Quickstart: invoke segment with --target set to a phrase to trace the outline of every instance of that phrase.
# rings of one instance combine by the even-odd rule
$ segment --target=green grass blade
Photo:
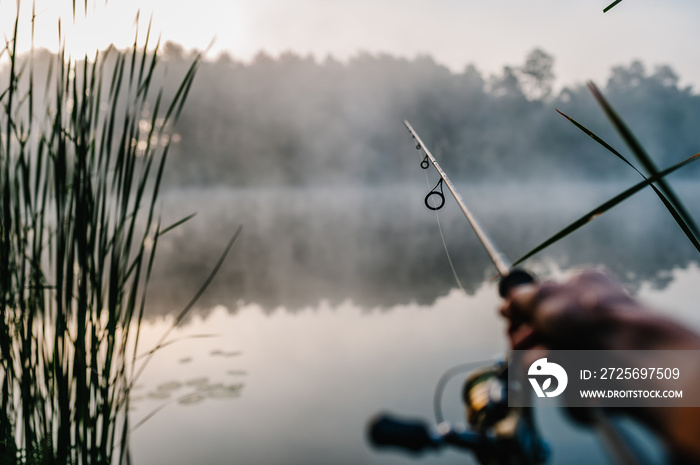
[[[692,162],[700,158],[700,152],[662,171],[656,175],[631,187],[585,214],[519,258],[512,264],[515,266],[550,246],[574,232],[583,226],[630,197],[648,185],[670,174]]]
[[[223,336],[220,334],[194,334],[190,335],[187,335],[176,338],[163,342],[163,343],[152,348],[148,351],[142,354],[137,355],[135,359],[140,360],[145,358],[164,348],[178,343],[186,340],[199,339],[213,338],[217,338]]]
[[[697,248],[700,247],[700,243],[697,236],[685,220],[682,214],[676,208],[672,202],[652,183],[649,183],[651,187],[688,238]],[[560,114],[569,120],[573,124],[620,159],[634,170],[646,181],[649,179],[621,154],[611,146],[587,128],[572,118],[558,110],[555,110]]]
[[[177,90],[168,109],[165,114],[164,121],[169,122],[174,113],[176,119],[182,109],[185,99],[190,88],[197,70],[201,56],[199,56],[191,65]]]
[[[143,80],[141,86],[137,92],[137,96],[141,96],[145,100],[153,77],[157,62],[158,52],[159,52],[161,39],[159,38],[153,51],[151,54],[151,60],[148,72],[146,76]],[[146,54],[146,50],[144,50],[144,54]]]
[[[178,227],[191,219],[196,216],[196,212],[191,214],[179,220],[167,227],[163,229],[158,232],[158,236],[161,236],[174,229]]]
[[[139,69],[138,81],[136,82],[143,83],[144,81],[143,76],[146,66],[146,62],[148,55],[148,47],[151,31],[153,16],[151,15],[148,25],[141,58]],[[152,59],[153,63],[157,60],[156,53],[154,52]],[[141,92],[139,91],[137,94]]]
[[[615,0],[614,2],[609,5],[605,8],[604,8],[603,12],[605,13],[607,12],[621,2],[623,0]]]
[[[642,165],[650,177],[656,175],[659,171],[655,164],[621,118],[607,101],[598,88],[591,81],[588,85],[595,98],[601,106],[604,112],[637,159]],[[666,196],[670,203],[675,209],[687,228],[691,230],[696,238],[700,236],[700,231],[692,218],[671,188],[661,177],[657,182],[660,190]]]
[[[689,228],[677,211],[666,197],[659,191],[657,187],[652,184],[649,184],[663,202],[673,217],[691,242],[696,248],[700,253],[700,243],[693,233]]]
[[[583,132],[627,164],[643,177],[646,178],[640,171],[615,149],[602,139],[590,130],[574,119],[565,114],[559,110],[555,109],[557,112],[568,120]]]
[[[148,91],[156,71],[157,53],[148,53],[146,40],[142,56],[114,49],[103,54],[96,53],[94,61],[67,58],[59,22],[59,52],[50,60],[45,80],[45,108],[36,108],[34,53],[25,59],[16,55],[18,14],[13,38],[0,53],[8,62],[0,91],[1,138],[0,153],[0,314],[0,392],[0,463],[118,463],[120,459],[129,461],[128,446],[123,440],[120,452],[115,452],[115,435],[127,430],[130,355],[138,343],[131,328],[140,324],[159,233],[164,233],[190,219],[190,215],[162,231],[158,223],[154,237],[151,227],[168,148],[162,143],[149,143],[167,129],[152,123],[146,151],[134,149],[135,140],[144,140],[137,129],[147,104]],[[174,99],[169,116],[179,114],[194,77],[195,66],[188,73]],[[160,121],[162,82],[151,121]],[[80,3],[73,1],[74,13]],[[11,449],[11,459],[4,453]]]
[[[227,256],[242,230],[242,226],[239,226],[229,241],[216,264],[203,284],[190,301],[177,316],[170,327],[165,331],[158,342],[155,347],[161,346],[167,339],[170,334],[181,322],[204,293],[215,277],[223,264]],[[132,385],[137,381],[155,352],[152,352],[145,360],[131,381]]]

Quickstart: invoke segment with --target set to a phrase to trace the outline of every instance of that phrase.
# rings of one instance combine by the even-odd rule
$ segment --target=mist
[[[638,181],[639,176],[556,112],[558,108],[597,133],[623,153],[627,152],[584,83],[570,85],[555,93],[555,57],[535,49],[519,63],[504,68],[501,74],[486,76],[473,64],[456,74],[427,56],[411,60],[384,55],[360,54],[344,63],[329,58],[321,62],[289,53],[273,58],[261,52],[251,63],[241,63],[227,55],[201,63],[180,119],[171,130],[175,134],[164,176],[162,224],[167,225],[195,212],[197,217],[162,237],[150,288],[148,310],[150,316],[180,311],[204,282],[234,230],[241,224],[244,229],[229,258],[197,306],[202,312],[221,304],[233,311],[252,302],[267,311],[298,311],[325,302],[335,305],[349,301],[368,309],[387,309],[407,303],[431,304],[459,285],[451,270],[434,214],[423,207],[423,197],[437,180],[436,173],[419,169],[420,156],[401,121],[408,118],[505,252],[513,260],[594,207]],[[662,288],[668,281],[668,271],[694,263],[698,256],[655,196],[645,191],[526,263],[543,274],[583,264],[605,264],[634,288],[645,281]],[[691,88],[679,86],[679,77],[666,65],[647,66],[637,61],[611,69],[609,80],[600,87],[661,169],[699,151],[700,98]],[[470,295],[496,273],[461,215],[449,198],[439,220],[460,283]],[[185,74],[196,53],[169,42],[161,53],[167,72],[153,77],[172,96],[178,77]],[[686,203],[698,194],[691,182],[699,170],[691,165],[670,178]],[[36,76],[45,72],[51,54],[37,53]],[[106,61],[106,75],[114,63]]]
[[[486,76],[473,64],[456,74],[427,56],[411,60],[384,55],[359,54],[343,64],[330,58],[320,62],[290,53],[274,58],[262,53],[245,65],[224,54],[217,61],[203,63],[177,129],[183,138],[173,154],[167,179],[174,185],[272,186],[370,185],[390,180],[403,181],[415,167],[406,152],[412,142],[401,122],[408,118],[452,178],[530,181],[541,179],[615,179],[636,174],[556,112],[557,108],[591,129],[624,154],[628,152],[583,82],[571,84],[554,94],[556,58],[541,50],[534,50],[520,62],[504,68],[500,74]],[[613,68],[606,83],[597,83],[660,167],[665,167],[697,152],[700,143],[696,129],[700,123],[700,98],[691,88],[679,86],[679,78],[669,66],[633,62]],[[186,65],[188,53],[172,44],[163,54],[172,65]]]
[[[191,188],[172,191],[164,197],[166,223],[189,212],[199,212],[193,220],[162,237],[149,292],[149,315],[172,313],[181,310],[205,280],[235,228],[243,224],[243,231],[223,267],[196,306],[205,313],[219,304],[234,312],[252,303],[267,312],[309,310],[323,303],[334,306],[349,302],[371,311],[385,311],[404,304],[430,305],[457,287],[441,237],[435,214],[424,207],[423,198],[428,191],[422,170],[416,166],[412,184],[392,184],[374,188]],[[633,290],[646,283],[661,289],[670,281],[670,271],[697,263],[697,253],[651,190],[642,192],[526,262],[525,266],[544,279],[557,271],[585,265],[603,265],[615,273]],[[624,182],[501,185],[491,182],[476,185],[460,182],[457,187],[506,255],[513,261],[584,213],[628,187]],[[454,201],[449,198],[438,218],[458,279],[468,294],[474,294],[497,273]],[[676,184],[683,200],[697,196],[698,188],[685,181]],[[700,213],[694,205],[691,214]]]
[[[409,119],[511,259],[515,259],[587,211],[640,180],[634,172],[555,112],[555,107],[580,121],[625,154],[626,150],[583,82],[554,93],[554,57],[537,49],[497,76],[485,76],[473,65],[456,74],[427,57],[412,60],[362,54],[343,64],[330,58],[322,62],[292,54],[273,58],[262,53],[248,65],[224,55],[215,61],[203,63],[176,131],[181,135],[168,166],[165,211],[172,219],[197,211],[200,215],[167,240],[170,252],[161,257],[162,274],[152,282],[158,296],[152,312],[168,312],[186,302],[206,276],[231,232],[241,223],[245,229],[228,262],[199,305],[206,309],[222,303],[231,310],[252,302],[269,311],[307,309],[325,301],[335,305],[348,300],[367,308],[384,309],[410,302],[429,304],[458,286],[448,262],[434,214],[423,207],[423,197],[428,190],[414,143],[400,121]],[[644,281],[663,288],[670,270],[696,261],[696,254],[653,194],[643,193],[526,263],[546,275],[554,268],[603,263],[634,288]],[[680,88],[678,76],[667,66],[648,67],[637,61],[614,68],[601,88],[661,168],[699,151],[696,126],[700,119],[700,98],[689,88]],[[472,294],[495,272],[460,212],[449,204],[441,214],[441,226],[461,285]],[[164,53],[171,64],[186,64],[188,53],[172,44]],[[691,165],[671,180],[691,179],[698,173]],[[684,182],[685,202],[695,194],[691,183]],[[428,170],[429,185],[436,183],[436,174]]]
[[[220,185],[236,187],[374,185],[387,181],[404,182],[414,169],[413,158],[406,155],[413,143],[401,123],[405,118],[411,122],[452,178],[479,181],[486,179],[516,181],[635,178],[635,173],[554,110],[561,110],[596,133],[625,155],[627,150],[583,82],[561,86],[556,77],[556,57],[537,48],[496,75],[486,75],[474,64],[457,73],[425,56],[410,60],[386,55],[358,54],[344,63],[329,57],[322,61],[289,52],[274,58],[262,52],[245,64],[224,53],[214,60],[202,60],[181,117],[171,131],[176,132],[165,179],[167,188]],[[597,84],[661,169],[696,153],[700,144],[700,96],[690,87],[680,85],[680,77],[667,65],[634,61],[611,68],[607,82]],[[153,75],[153,88],[164,87],[164,99],[175,94],[180,76],[184,76],[199,52],[168,42],[158,54],[166,72]],[[41,84],[55,56],[39,49],[33,59],[34,81]],[[53,88],[45,96],[36,85],[34,102],[51,99]],[[116,62],[108,56],[104,65],[106,77],[112,74]],[[700,168],[689,167],[681,173],[694,177]],[[81,61],[76,62],[76,76],[82,73]],[[30,76],[25,68],[21,88]],[[149,115],[140,115],[147,124]]]

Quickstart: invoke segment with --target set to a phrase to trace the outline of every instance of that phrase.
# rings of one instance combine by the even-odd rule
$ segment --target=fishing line
[[[435,211],[435,214],[438,227],[443,246],[454,278],[457,285],[462,291],[466,293],[466,291],[461,282],[457,273],[450,254],[448,249],[441,225],[439,216],[438,209],[434,204],[430,208]],[[427,171],[425,171],[425,176],[427,187],[430,188],[430,182],[428,178]],[[428,205],[428,201],[433,202],[429,195],[425,200],[427,206]],[[423,162],[421,162],[421,167],[424,167]],[[444,196],[443,198],[443,205],[444,203]]]
[[[436,384],[433,397],[433,407],[435,419],[438,424],[443,423],[445,420],[442,409],[442,400],[445,388],[447,384],[451,379],[460,374],[471,371],[476,367],[484,365],[484,361],[477,361],[457,365],[450,368],[443,373]],[[442,188],[442,178],[440,181],[430,192],[425,199],[426,206],[435,212],[436,221],[445,253],[449,263],[453,276],[458,287],[465,293],[467,293],[463,286],[456,271],[454,264],[448,249],[442,228],[438,210],[445,204],[444,196],[440,195],[441,199],[441,204],[437,206],[433,203],[432,194],[442,194],[442,191],[436,191],[438,187]],[[421,162],[421,166],[425,171],[429,166],[426,156]],[[426,185],[430,189],[430,183],[426,170],[425,173]],[[420,150],[420,144],[416,147]]]

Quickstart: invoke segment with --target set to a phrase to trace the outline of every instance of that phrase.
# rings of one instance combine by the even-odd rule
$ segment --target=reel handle
[[[422,452],[427,449],[437,449],[442,445],[440,439],[435,437],[431,434],[427,425],[421,421],[414,421],[400,420],[387,414],[381,414],[374,418],[370,423],[368,430],[370,440],[373,446],[378,447],[382,447],[393,446],[416,453]]]

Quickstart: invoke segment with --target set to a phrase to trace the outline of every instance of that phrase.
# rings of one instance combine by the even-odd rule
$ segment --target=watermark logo
[[[529,380],[534,390],[538,397],[555,397],[560,395],[566,388],[568,381],[568,377],[566,372],[563,367],[555,363],[547,361],[547,358],[542,358],[535,361],[530,367],[528,371]],[[552,378],[556,379],[556,387],[553,391],[548,391],[552,384]],[[538,379],[544,378],[542,384],[539,383]]]
[[[556,405],[562,407],[589,407],[594,404],[596,408],[641,407],[700,407],[700,389],[691,389],[690,379],[696,379],[699,372],[700,350],[619,350],[546,350],[531,349],[508,351],[508,407],[532,407],[538,405]]]

